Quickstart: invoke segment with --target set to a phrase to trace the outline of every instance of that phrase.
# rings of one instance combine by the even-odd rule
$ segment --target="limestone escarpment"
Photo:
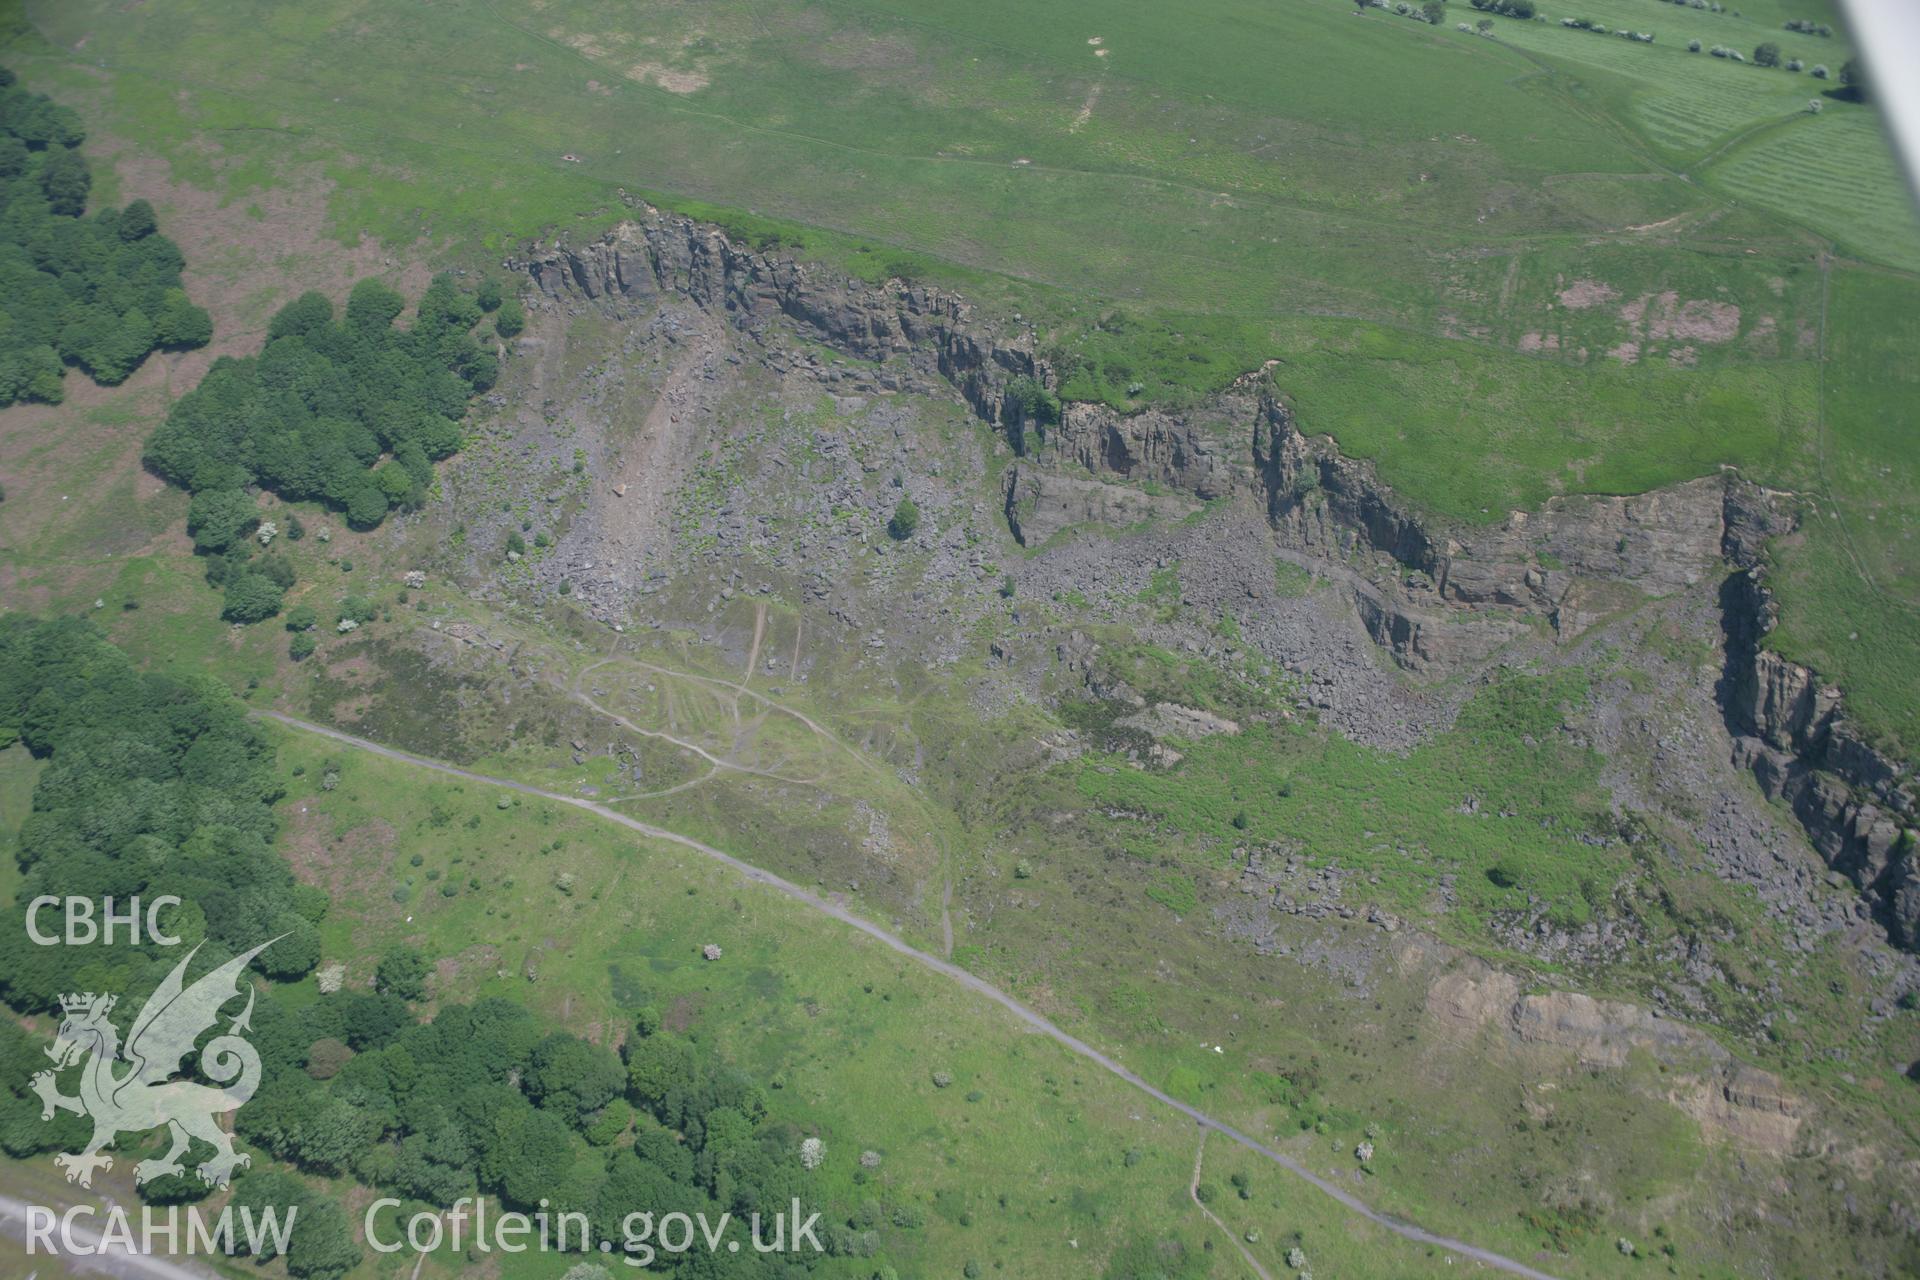
[[[548,297],[574,297],[615,305],[675,293],[712,312],[726,314],[737,328],[755,332],[781,315],[813,331],[817,338],[859,359],[900,363],[881,378],[882,385],[941,377],[953,385],[984,418],[1001,420],[1006,379],[1036,373],[1030,334],[1002,340],[985,335],[972,323],[970,306],[952,292],[895,280],[871,286],[835,273],[739,245],[715,227],[639,205],[635,217],[586,246],[557,246],[524,261],[508,260],[507,267],[525,272]]]
[[[1307,434],[1264,369],[1194,406],[1124,413],[1104,404],[1066,403],[1053,423],[1030,417],[1031,396],[1011,394],[1016,379],[1058,383],[1029,330],[998,328],[952,291],[894,280],[872,285],[738,244],[714,227],[642,206],[633,219],[588,246],[554,247],[516,264],[549,296],[612,305],[677,295],[750,335],[782,320],[871,367],[861,378],[882,389],[956,394],[1004,434],[1018,456],[1004,474],[1003,511],[1014,536],[1032,547],[1075,525],[1126,527],[1151,519],[1176,519],[1215,499],[1245,500],[1260,510],[1281,545],[1336,565],[1366,631],[1406,669],[1459,670],[1481,662],[1514,637],[1542,624],[1564,640],[1638,596],[1666,596],[1760,562],[1766,539],[1791,523],[1771,494],[1729,470],[1645,494],[1561,496],[1492,524],[1453,524],[1416,509],[1380,480],[1371,462],[1344,456],[1330,437]],[[1768,607],[1740,594],[1748,575],[1736,573],[1726,598],[1730,644],[1724,706],[1743,758],[1769,793],[1787,800],[1828,862],[1860,885],[1898,942],[1920,947],[1920,891],[1912,854],[1913,789],[1907,769],[1877,752],[1847,726],[1833,691],[1758,645]]]
[[[1736,759],[1751,769],[1765,792],[1790,806],[1820,855],[1864,893],[1894,942],[1908,949],[1920,948],[1920,854],[1916,854],[1917,791],[1911,770],[1873,746],[1845,715],[1840,693],[1810,670],[1765,647],[1764,638],[1776,621],[1777,607],[1757,570],[1729,576],[1722,589],[1723,619],[1728,633],[1720,702],[1736,738]]]
[[[1661,1064],[1659,1096],[1693,1117],[1709,1140],[1728,1142],[1746,1151],[1780,1158],[1794,1151],[1813,1108],[1772,1073],[1742,1061],[1696,1027],[1627,1002],[1596,998],[1569,990],[1524,991],[1518,976],[1469,959],[1434,978],[1427,992],[1425,1012],[1431,1024],[1444,1035],[1476,1041],[1489,1027],[1501,1034],[1504,1049],[1541,1065],[1571,1060],[1587,1071],[1618,1072],[1639,1055]],[[1548,1100],[1534,1098],[1529,1109],[1540,1115],[1551,1114]]]
[[[1450,528],[1410,508],[1377,479],[1370,465],[1341,455],[1330,438],[1311,438],[1295,429],[1283,404],[1271,400],[1262,406],[1268,423],[1254,450],[1263,470],[1271,520],[1305,545],[1337,546],[1344,530],[1360,533],[1369,546],[1430,577],[1436,594],[1453,605],[1514,607],[1550,618],[1563,632],[1583,629],[1584,619],[1557,615],[1574,601],[1580,583],[1624,583],[1651,595],[1669,595],[1718,574],[1723,563],[1752,564],[1770,534],[1785,525],[1767,492],[1728,471],[1637,496],[1579,495],[1549,498],[1538,511],[1513,511],[1499,524]]]
[[[1582,495],[1550,498],[1537,512],[1515,511],[1499,524],[1452,527],[1412,508],[1379,479],[1370,463],[1341,455],[1333,439],[1303,433],[1280,395],[1254,377],[1190,411],[1122,414],[1103,404],[1072,404],[1029,452],[1029,461],[1075,472],[1184,491],[1203,501],[1245,491],[1262,502],[1274,529],[1297,548],[1339,558],[1358,550],[1385,554],[1429,580],[1417,585],[1451,606],[1513,608],[1551,619],[1564,633],[1581,630],[1589,619],[1580,608],[1582,583],[1627,584],[1649,595],[1667,595],[1718,575],[1723,563],[1752,564],[1770,533],[1784,524],[1766,491],[1728,471],[1638,496]]]
[[[1008,386],[1015,378],[1055,381],[1029,330],[1001,337],[951,291],[893,280],[875,286],[738,245],[716,228],[642,206],[639,216],[586,247],[559,247],[519,264],[546,294],[614,302],[678,293],[751,333],[784,316],[848,355],[883,365],[875,379],[881,387],[935,390],[936,379],[959,393],[977,414],[1002,430],[1020,456],[1006,476],[1005,507],[1015,535],[1031,546],[1069,525],[1091,522],[1124,525],[1159,513],[1184,513],[1200,502],[1243,494],[1260,503],[1284,543],[1334,559],[1360,552],[1387,554],[1418,578],[1384,587],[1374,607],[1428,613],[1428,630],[1441,621],[1433,605],[1539,615],[1567,634],[1584,629],[1592,584],[1625,584],[1649,594],[1668,594],[1715,574],[1724,560],[1749,565],[1775,520],[1765,492],[1729,473],[1629,497],[1583,496],[1550,499],[1538,512],[1514,512],[1500,525],[1453,528],[1413,509],[1379,479],[1370,463],[1342,455],[1331,438],[1306,435],[1263,371],[1192,407],[1123,413],[1104,404],[1068,403],[1053,423],[1035,422]],[[1418,652],[1394,648],[1403,664],[1424,665]],[[1410,633],[1411,625],[1389,625],[1382,634]]]

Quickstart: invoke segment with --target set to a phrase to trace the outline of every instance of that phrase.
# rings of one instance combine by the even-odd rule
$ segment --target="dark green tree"
[[[510,1204],[531,1207],[560,1184],[573,1160],[572,1132],[562,1119],[551,1112],[536,1110],[523,1101],[505,1110],[482,1136],[478,1170],[482,1184],[493,1188]]]
[[[591,1115],[617,1096],[627,1081],[619,1060],[609,1051],[570,1035],[556,1032],[535,1048],[524,1081],[528,1097],[538,1106],[555,1112],[577,1127],[586,1125]]]
[[[204,552],[220,552],[245,541],[259,523],[258,508],[253,498],[238,489],[205,491],[195,494],[189,505],[187,528],[197,550]]]
[[[294,1249],[298,1229],[313,1198],[303,1182],[292,1174],[276,1170],[252,1172],[235,1182],[231,1203],[237,1216],[243,1211],[251,1213],[257,1222],[264,1213],[271,1213],[284,1222],[287,1210],[293,1207],[295,1232],[288,1235],[289,1254]],[[272,1232],[260,1232],[262,1251],[255,1256],[261,1261],[268,1261],[277,1256]],[[235,1252],[249,1253],[247,1232],[235,1230]]]
[[[77,217],[84,212],[91,185],[91,174],[85,158],[77,151],[64,149],[52,152],[42,164],[40,172],[41,183],[51,211],[57,215]]]
[[[144,199],[136,199],[128,204],[120,213],[117,225],[118,236],[124,241],[136,241],[152,235],[157,231],[157,219],[151,203]]]
[[[355,482],[344,503],[347,520],[351,527],[362,530],[376,527],[384,518],[390,506],[387,495],[375,481],[368,476]]]
[[[156,346],[202,345],[211,334],[207,316],[180,292],[182,259],[176,246],[159,233],[151,205],[143,200],[85,217],[92,182],[86,160],[77,148],[84,135],[73,112],[11,85],[0,87],[0,407],[23,399],[60,402],[65,365],[75,364],[101,383],[122,382]]]
[[[1843,95],[1854,101],[1864,101],[1869,93],[1865,69],[1857,58],[1849,58],[1841,66],[1838,77],[1842,88]]]
[[[343,1028],[345,1041],[357,1051],[383,1047],[392,1042],[412,1021],[405,1002],[387,993],[355,993],[344,1002]]]
[[[345,318],[348,328],[363,334],[384,335],[406,306],[404,297],[375,279],[359,281],[350,292]]]
[[[913,537],[919,526],[920,516],[918,509],[910,497],[902,497],[889,520],[887,528],[890,537],[897,541],[906,541]]]
[[[171,349],[188,349],[203,346],[212,338],[212,319],[205,309],[193,303],[181,288],[169,288],[162,293],[159,307],[153,319],[155,339],[158,345]]]
[[[426,980],[429,968],[426,958],[417,950],[410,947],[402,947],[389,953],[380,960],[376,968],[375,985],[377,991],[408,1001],[422,1000],[426,994]]]
[[[241,574],[226,585],[222,616],[227,621],[245,624],[257,623],[277,615],[281,609],[283,594],[281,587],[264,573],[248,571]]]
[[[333,317],[332,303],[325,295],[314,291],[308,291],[281,308],[269,321],[268,342],[291,336],[304,337],[324,330],[331,324]]]
[[[273,926],[275,941],[258,959],[258,966],[266,976],[278,981],[295,981],[312,971],[320,959],[321,951],[320,935],[313,922],[296,912],[288,911],[279,916]]]
[[[523,306],[517,297],[509,296],[503,299],[494,317],[495,331],[501,339],[510,340],[519,335],[525,327],[525,314]]]
[[[627,1059],[629,1093],[635,1102],[659,1115],[664,1111],[671,1096],[692,1086],[696,1079],[696,1061],[690,1046],[678,1036],[663,1032],[629,1045]]]
[[[303,1206],[293,1225],[286,1262],[288,1274],[298,1280],[337,1280],[359,1264],[362,1254],[354,1240],[351,1223],[343,1209],[332,1201],[314,1197]]]

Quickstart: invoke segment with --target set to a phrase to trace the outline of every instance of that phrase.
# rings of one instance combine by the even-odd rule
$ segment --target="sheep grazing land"
[[[271,1280],[597,1280],[640,1271],[741,1280],[1555,1276],[1920,1275],[1920,409],[1920,227],[1854,33],[1829,0],[1060,0],[431,0],[21,0],[0,28],[0,802],[0,1196],[6,1205],[299,1210],[291,1238],[223,1265]],[[41,940],[48,902],[138,898],[180,938]],[[586,1227],[568,1256],[497,1251],[451,1228],[544,1211]],[[65,1275],[10,1210],[0,1214],[0,1273]],[[176,1097],[226,1103],[221,1119],[124,1128]],[[782,1252],[747,1244],[747,1220],[785,1210]],[[219,1032],[178,1024],[216,995]]]

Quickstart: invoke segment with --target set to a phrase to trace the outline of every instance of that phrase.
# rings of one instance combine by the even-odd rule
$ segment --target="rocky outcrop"
[[[1071,404],[1033,450],[1035,459],[1050,466],[1187,491],[1203,501],[1245,491],[1264,503],[1271,525],[1292,545],[1338,560],[1357,551],[1383,553],[1426,578],[1441,600],[1455,606],[1512,609],[1547,617],[1565,634],[1577,633],[1594,620],[1592,584],[1627,585],[1652,596],[1671,594],[1719,574],[1723,563],[1751,564],[1778,523],[1771,495],[1729,471],[1642,495],[1555,497],[1534,512],[1516,511],[1495,525],[1456,527],[1414,510],[1379,479],[1370,463],[1344,456],[1332,439],[1302,433],[1279,393],[1255,376],[1191,411],[1122,414],[1105,405]]]
[[[1267,422],[1255,445],[1273,521],[1306,546],[1339,547],[1343,530],[1360,532],[1369,546],[1430,577],[1439,596],[1456,605],[1513,607],[1551,618],[1564,631],[1579,631],[1591,619],[1567,613],[1583,582],[1625,583],[1652,595],[1672,594],[1718,573],[1723,562],[1752,564],[1779,523],[1771,494],[1730,471],[1637,496],[1582,495],[1550,498],[1537,512],[1514,511],[1500,524],[1452,528],[1411,510],[1376,478],[1370,465],[1341,455],[1331,439],[1307,437],[1294,428],[1284,405],[1271,401],[1262,406]]]
[[[1028,329],[1003,333],[951,291],[895,280],[872,285],[737,243],[714,227],[637,204],[634,218],[588,246],[555,246],[508,267],[525,271],[547,296],[620,307],[675,294],[753,334],[784,317],[850,357],[878,364],[877,385],[934,392],[948,387],[1003,433],[1020,458],[1007,472],[1003,511],[1015,536],[1031,547],[1074,525],[1129,526],[1182,516],[1214,498],[1243,498],[1259,504],[1281,545],[1336,563],[1387,555],[1405,571],[1390,577],[1342,570],[1359,616],[1376,641],[1407,669],[1456,669],[1479,662],[1540,619],[1566,639],[1639,596],[1670,594],[1760,562],[1766,540],[1789,523],[1771,493],[1729,471],[1644,494],[1563,496],[1485,526],[1448,523],[1416,510],[1381,481],[1370,462],[1342,455],[1332,438],[1304,433],[1264,369],[1194,407],[1123,413],[1103,404],[1069,403],[1048,423],[1017,383],[1056,384]],[[1838,694],[1761,644],[1772,610],[1756,577],[1737,571],[1725,589],[1729,642],[1723,705],[1741,756],[1767,791],[1789,803],[1828,862],[1859,885],[1901,945],[1920,947],[1920,869],[1913,854],[1914,787],[1907,767],[1875,750],[1840,715]]]
[[[820,340],[860,359],[901,364],[905,381],[937,375],[959,391],[981,416],[998,423],[1010,418],[1004,390],[1010,377],[1037,375],[1030,334],[995,337],[973,325],[970,305],[950,291],[894,280],[871,286],[831,271],[740,245],[714,226],[636,204],[634,218],[584,246],[557,245],[526,260],[508,259],[507,268],[525,272],[548,298],[592,301],[615,307],[677,294],[714,313],[727,315],[740,330],[759,331],[779,315],[808,328]]]
[[[1695,1027],[1635,1005],[1564,990],[1524,992],[1519,977],[1469,957],[1433,979],[1426,993],[1426,1016],[1437,1031],[1454,1040],[1475,1041],[1489,1029],[1499,1033],[1511,1052],[1524,1054],[1539,1066],[1570,1062],[1588,1071],[1622,1071],[1639,1055],[1659,1064],[1665,1100],[1691,1115],[1708,1135],[1753,1152],[1779,1157],[1792,1152],[1809,1109],[1776,1075],[1737,1059],[1714,1038]]]
[[[1104,404],[1070,403],[1063,406],[1059,420],[1034,443],[1032,454],[1049,465],[1107,476],[1127,483],[1162,486],[1183,491],[1205,501],[1256,488],[1257,476],[1249,446],[1251,430],[1260,413],[1260,398],[1239,387],[1190,410],[1174,412],[1151,408],[1125,415]]]
[[[1778,1075],[1742,1064],[1731,1064],[1727,1070],[1701,1078],[1677,1078],[1667,1098],[1693,1118],[1705,1134],[1720,1138],[1742,1148],[1778,1157],[1792,1152],[1808,1111],[1805,1105],[1785,1088]]]
[[[948,290],[894,280],[872,285],[738,244],[712,226],[637,205],[636,217],[590,245],[554,248],[525,262],[511,262],[549,295],[618,304],[676,293],[752,332],[783,316],[850,356],[883,364],[894,384],[932,391],[935,378],[956,390],[979,415],[1001,429],[1022,459],[1008,474],[1004,508],[1014,534],[1030,546],[1073,524],[1127,525],[1240,493],[1261,504],[1282,542],[1330,559],[1384,552],[1418,577],[1412,583],[1388,584],[1364,607],[1370,629],[1407,666],[1427,666],[1441,647],[1405,642],[1444,627],[1421,599],[1456,608],[1539,615],[1570,636],[1617,603],[1620,586],[1660,596],[1715,574],[1724,558],[1748,565],[1773,523],[1768,494],[1728,472],[1644,495],[1557,497],[1535,512],[1514,512],[1497,525],[1452,527],[1412,508],[1379,479],[1370,463],[1342,455],[1331,438],[1303,433],[1264,369],[1194,407],[1122,413],[1105,404],[1068,403],[1051,423],[1031,418],[1031,396],[1009,394],[1014,380],[1055,381],[1028,330],[1001,335]]]
[[[1511,1032],[1523,1043],[1556,1047],[1573,1053],[1582,1065],[1623,1068],[1632,1054],[1642,1051],[1666,1063],[1690,1063],[1699,1058],[1722,1062],[1729,1056],[1718,1043],[1694,1029],[1669,1018],[1661,1018],[1631,1003],[1593,998],[1573,991],[1557,991],[1519,996],[1506,1011]]]
[[[1420,611],[1367,584],[1348,583],[1356,614],[1375,643],[1408,669],[1464,670],[1491,658],[1496,651],[1528,630],[1524,622],[1516,617],[1474,613],[1435,614]]]
[[[1177,519],[1197,510],[1198,504],[1183,494],[1151,493],[1142,489],[1015,463],[1007,471],[1004,483],[1004,514],[1010,531],[1023,546],[1038,546],[1054,535],[1071,527],[1094,526],[1123,530],[1154,518]]]
[[[1175,703],[1162,702],[1116,721],[1118,725],[1143,731],[1156,738],[1173,738],[1192,741],[1219,734],[1234,735],[1242,730],[1237,722],[1204,710]]]
[[[1824,860],[1863,891],[1891,939],[1910,950],[1920,946],[1920,854],[1916,854],[1917,792],[1911,770],[1873,746],[1845,716],[1840,692],[1764,645],[1778,612],[1758,569],[1729,576],[1722,589],[1722,614],[1728,637],[1720,702],[1735,739],[1736,761],[1751,769],[1763,790],[1790,806]]]

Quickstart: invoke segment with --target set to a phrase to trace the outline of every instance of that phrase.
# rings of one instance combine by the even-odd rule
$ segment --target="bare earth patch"
[[[658,87],[677,94],[690,94],[710,84],[710,77],[701,71],[673,69],[657,63],[636,63],[629,67],[624,74],[630,79],[638,82],[654,84]]]
[[[314,801],[293,803],[287,829],[285,848],[294,874],[301,882],[324,888],[337,903],[359,887],[363,887],[371,876],[386,877],[391,873],[395,851],[395,828],[380,819],[365,823],[335,837],[331,820]]]
[[[548,36],[574,49],[586,57],[593,59],[604,58],[609,50],[595,37],[585,33],[569,33],[562,27],[549,28]]]
[[[1622,322],[1651,340],[1675,339],[1717,344],[1725,343],[1738,336],[1741,312],[1736,304],[1700,299],[1680,300],[1676,292],[1667,291],[1657,295],[1646,294],[1624,305],[1619,313]]]
[[[914,46],[905,38],[894,35],[872,35],[862,32],[847,30],[834,34],[814,56],[820,64],[838,70],[896,70],[917,65],[918,56]]]
[[[1562,306],[1572,310],[1581,310],[1606,304],[1617,298],[1619,294],[1612,286],[1600,281],[1584,279],[1576,281],[1558,293],[1557,298]]]
[[[1101,94],[1102,85],[1096,81],[1090,88],[1088,93],[1069,128],[1069,132],[1077,132],[1090,121]]]

